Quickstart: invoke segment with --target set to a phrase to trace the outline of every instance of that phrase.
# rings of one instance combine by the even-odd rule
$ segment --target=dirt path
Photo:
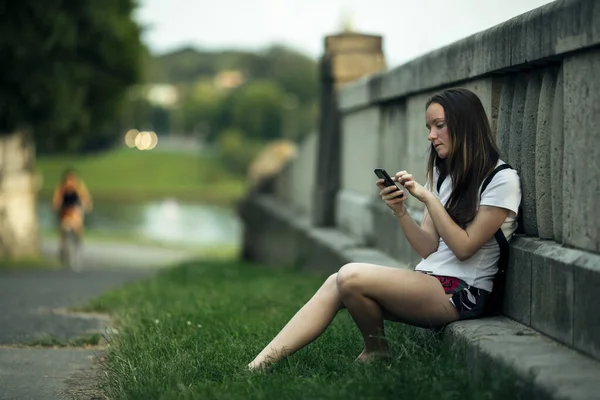
[[[104,243],[85,243],[82,256],[84,266],[82,271],[54,270],[0,271],[0,399],[37,400],[87,399],[102,398],[96,384],[89,377],[98,371],[98,359],[105,353],[102,346],[48,348],[44,347],[23,347],[23,344],[46,343],[53,341],[60,343],[105,331],[109,321],[106,316],[67,313],[68,308],[82,304],[108,290],[149,276],[161,268],[192,258],[192,254],[182,251],[133,245]],[[56,257],[56,242],[44,242],[43,253],[46,257]]]

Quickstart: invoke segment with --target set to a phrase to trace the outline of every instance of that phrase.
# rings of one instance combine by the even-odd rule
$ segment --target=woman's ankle
[[[354,360],[357,362],[369,363],[379,361],[384,361],[389,359],[389,353],[387,350],[383,350],[371,351],[363,350],[359,356]]]

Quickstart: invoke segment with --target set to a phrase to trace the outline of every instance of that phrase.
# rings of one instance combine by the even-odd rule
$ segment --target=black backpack
[[[484,313],[485,316],[494,316],[501,313],[505,290],[506,276],[506,272],[508,265],[509,247],[508,242],[500,227],[494,235],[500,249],[500,256],[498,262],[498,270],[493,279],[493,289],[486,301]],[[509,164],[505,163],[497,167],[487,176],[482,185],[480,192],[480,197],[495,175],[502,170],[512,168]],[[522,233],[522,210],[520,204],[517,219],[517,231],[514,233]],[[444,179],[438,179],[437,186],[437,191],[439,192]]]

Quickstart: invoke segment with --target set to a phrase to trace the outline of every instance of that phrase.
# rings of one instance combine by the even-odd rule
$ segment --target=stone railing
[[[335,109],[323,105],[321,128],[317,137],[310,137],[303,145],[302,154],[275,179],[273,192],[251,195],[241,207],[246,229],[245,245],[247,257],[278,264],[334,271],[345,261],[365,261],[386,263],[401,267],[412,267],[420,259],[406,241],[390,211],[378,198],[373,169],[380,166],[393,173],[404,168],[412,173],[418,181],[425,183],[425,164],[428,145],[425,123],[425,102],[436,91],[449,87],[466,87],[479,95],[488,114],[504,159],[520,172],[522,187],[525,236],[512,241],[507,293],[504,305],[505,315],[589,356],[600,359],[600,317],[597,290],[600,285],[600,215],[596,205],[600,195],[600,147],[597,143],[600,112],[600,2],[592,0],[562,0],[551,3],[390,70],[373,73],[337,89]],[[422,206],[412,198],[408,202],[413,218],[420,220]]]
[[[38,236],[37,209],[36,204],[38,184],[34,170],[35,153],[33,143],[24,132],[15,132],[17,133],[0,135],[0,258],[27,258],[37,256],[39,247]]]

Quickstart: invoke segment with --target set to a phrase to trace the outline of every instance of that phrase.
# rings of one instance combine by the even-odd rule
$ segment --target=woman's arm
[[[500,228],[508,216],[510,211],[508,209],[491,206],[481,206],[478,210],[474,219],[465,230],[454,222],[440,201],[434,196],[426,195],[424,201],[425,205],[429,211],[435,227],[448,246],[459,260],[463,261],[469,258],[494,236],[495,232]]]
[[[439,237],[434,224],[426,208],[422,220],[420,227],[405,210],[405,214],[397,216],[398,220],[406,238],[411,246],[422,258],[426,258],[437,250],[439,242]]]
[[[413,180],[412,175],[403,170],[399,175],[398,179],[409,192],[416,198],[425,204],[436,231],[442,238],[451,250],[459,260],[465,260],[469,258],[491,239],[496,231],[500,228],[508,216],[510,211],[505,208],[493,206],[480,206],[472,223],[465,230],[454,222],[439,199],[431,192]]]
[[[81,197],[84,208],[88,212],[92,210],[93,206],[93,202],[90,194],[85,184],[81,181],[80,184],[79,189],[80,197]]]
[[[58,210],[60,208],[61,204],[61,199],[62,193],[61,186],[57,185],[54,190],[53,196],[52,199],[52,205],[54,210]]]
[[[382,189],[380,193],[381,197],[394,212],[402,229],[404,234],[412,248],[423,258],[427,258],[429,255],[437,250],[439,241],[439,236],[436,231],[433,222],[429,216],[426,209],[420,226],[414,221],[408,213],[404,203],[406,196],[400,196],[404,192],[400,190],[396,191],[396,187],[385,187],[382,180],[378,180],[377,185]]]

